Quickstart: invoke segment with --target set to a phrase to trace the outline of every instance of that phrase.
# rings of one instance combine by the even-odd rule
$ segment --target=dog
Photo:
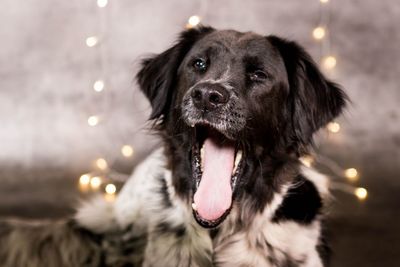
[[[59,222],[31,224],[19,222],[3,222],[0,228],[0,261],[6,266],[96,266],[197,267],[220,266],[277,267],[296,266],[315,267],[328,265],[329,253],[322,234],[323,207],[329,197],[328,178],[301,164],[300,157],[307,154],[313,145],[313,134],[343,112],[348,98],[339,86],[325,78],[307,52],[299,44],[272,35],[264,36],[250,32],[240,32],[232,30],[217,30],[211,27],[201,26],[183,31],[174,45],[164,52],[143,60],[137,79],[140,88],[151,104],[152,110],[150,117],[154,129],[160,134],[163,145],[139,165],[113,203],[97,198],[83,204],[71,220]]]

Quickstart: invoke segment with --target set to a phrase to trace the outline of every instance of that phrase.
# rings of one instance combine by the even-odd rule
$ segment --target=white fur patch
[[[114,213],[114,206],[112,202],[107,202],[104,198],[99,196],[94,198],[89,201],[83,202],[76,214],[75,218],[80,224],[86,228],[90,229],[96,233],[103,233],[113,229],[117,226]]]
[[[288,255],[293,259],[299,262],[305,261],[299,266],[315,267],[323,266],[320,258],[316,250],[318,244],[320,233],[320,222],[316,221],[309,225],[302,225],[292,221],[286,221],[288,222],[274,223],[269,223],[263,230],[263,234],[273,247],[283,252]]]
[[[309,168],[305,166],[301,166],[301,172],[305,177],[305,178],[313,183],[316,187],[318,191],[323,197],[327,197],[330,195],[329,188],[329,180],[327,176],[320,173],[314,169],[313,168]]]
[[[151,209],[159,206],[161,194],[156,194],[159,186],[159,179],[164,175],[165,169],[165,157],[163,154],[163,149],[158,149],[151,154],[148,158],[139,165],[138,165],[133,174],[124,186],[118,196],[115,202],[115,216],[118,223],[123,227],[135,222],[135,225],[148,225],[149,215],[152,214]]]

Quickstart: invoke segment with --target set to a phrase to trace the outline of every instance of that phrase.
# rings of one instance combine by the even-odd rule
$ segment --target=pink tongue
[[[221,143],[221,141],[214,137],[215,138],[207,138],[204,143],[203,174],[198,189],[194,196],[194,201],[197,211],[201,218],[212,221],[220,218],[231,205],[232,199],[231,177],[234,165],[235,147],[229,143]]]

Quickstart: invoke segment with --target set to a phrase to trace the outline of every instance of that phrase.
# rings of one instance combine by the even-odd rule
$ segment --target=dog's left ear
[[[174,87],[176,84],[176,78],[178,69],[183,59],[196,41],[206,34],[213,31],[214,29],[210,27],[199,26],[185,31],[181,33],[177,43],[167,50],[162,53],[143,60],[142,63],[141,68],[136,77],[141,90],[149,100],[152,108],[152,112],[149,119],[162,123],[171,104]]]
[[[331,121],[341,113],[345,106],[348,99],[346,95],[338,85],[326,79],[308,53],[300,46],[297,43],[285,40],[275,36],[268,36],[267,38],[279,51],[283,59],[286,69],[289,81],[290,90],[289,95],[289,109],[291,110],[293,133],[291,137],[292,144],[297,152],[301,152],[307,145],[311,143],[313,134],[319,129]]]

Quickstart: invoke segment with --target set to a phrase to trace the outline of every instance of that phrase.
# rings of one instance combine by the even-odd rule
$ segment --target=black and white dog
[[[321,235],[321,210],[328,192],[328,182],[326,177],[302,165],[298,158],[307,153],[315,132],[341,113],[347,98],[341,89],[323,76],[311,58],[298,44],[273,36],[263,36],[250,32],[243,33],[231,30],[220,31],[209,27],[200,27],[183,32],[176,44],[164,52],[144,60],[137,77],[141,89],[150,101],[152,108],[151,118],[165,145],[152,154],[139,166],[113,203],[97,199],[83,205],[72,221],[47,224],[3,223],[0,232],[0,261],[6,266],[119,266],[188,267],[231,266],[305,266],[310,267],[325,266],[327,251]]]

